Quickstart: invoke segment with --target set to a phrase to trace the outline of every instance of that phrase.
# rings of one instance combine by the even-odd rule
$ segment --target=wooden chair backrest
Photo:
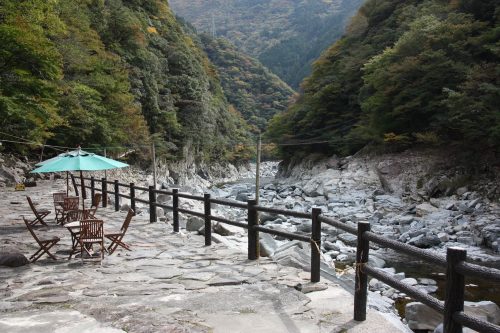
[[[73,210],[77,210],[79,206],[79,197],[66,197],[64,198],[63,209],[66,211]]]
[[[86,239],[100,239],[104,237],[103,226],[103,221],[101,220],[82,220],[80,223],[80,240],[84,241]]]
[[[92,205],[90,206],[94,207],[98,207],[101,201],[102,194],[100,193],[95,193],[92,200]]]
[[[28,230],[37,243],[40,245],[40,241],[36,234],[35,233],[31,225],[30,226],[30,221],[25,218],[25,216],[22,216],[23,219],[25,223]]]
[[[77,221],[88,220],[90,215],[90,213],[88,209],[76,209],[78,210],[74,210],[68,211],[67,216],[67,220],[68,222]]]
[[[33,203],[31,198],[28,196],[26,196],[26,197],[31,209],[35,215],[36,216],[38,217],[39,216],[38,212],[35,207]]]
[[[131,209],[130,208],[123,224],[121,228],[121,232],[124,234],[127,230],[130,224],[131,220],[134,215],[134,211]]]
[[[67,197],[66,193],[64,192],[56,192],[58,193],[53,193],[53,200],[55,205],[58,202],[63,202],[65,197]]]

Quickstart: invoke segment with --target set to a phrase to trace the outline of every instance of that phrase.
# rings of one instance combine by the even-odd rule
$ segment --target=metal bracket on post
[[[370,231],[370,222],[363,221],[358,223],[357,245],[356,258],[355,290],[354,305],[354,321],[365,321],[366,319],[367,296],[368,280],[368,275],[363,270],[363,266],[368,262],[369,254],[369,241],[363,239],[364,232]]]

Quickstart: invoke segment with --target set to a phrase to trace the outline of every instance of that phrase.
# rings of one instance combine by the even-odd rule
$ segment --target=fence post
[[[205,193],[204,196],[204,200],[205,230],[205,234],[204,232],[205,238],[205,246],[210,246],[211,244],[211,226],[212,228],[211,219],[211,200],[210,202],[211,197],[210,194]]]
[[[453,314],[456,312],[460,312],[464,310],[464,299],[465,283],[464,276],[456,271],[455,266],[462,261],[465,261],[467,252],[464,249],[456,247],[451,247],[447,249],[447,261],[446,284],[444,316],[443,321],[444,333],[462,333],[462,325],[453,320]]]
[[[82,200],[86,199],[87,198],[86,193],[85,186],[85,182],[84,180],[82,171],[80,171],[80,183],[82,196]]]
[[[131,208],[134,212],[134,215],[136,215],[136,209],[135,192],[135,187],[134,183],[130,183],[130,196]]]
[[[254,260],[258,259],[260,255],[259,232],[254,228],[259,225],[258,216],[258,212],[256,208],[257,200],[253,199],[249,199],[251,200],[247,200],[248,204],[248,260]]]
[[[75,179],[74,175],[70,173],[72,182],[74,188],[75,194],[75,196],[79,196],[79,193],[77,185]]]
[[[107,180],[106,178],[102,178],[101,180],[102,184],[102,207],[107,207],[108,198],[107,197]]]
[[[311,248],[311,282],[320,282],[320,266],[321,244],[321,222],[318,216],[322,213],[320,208],[313,208],[311,216],[312,218]]]
[[[150,223],[156,222],[157,221],[156,212],[156,195],[155,191],[154,186],[149,186],[149,194],[150,214]]]
[[[179,232],[179,214],[178,210],[179,206],[179,199],[178,194],[179,190],[177,189],[173,189],[173,224],[174,232]]]
[[[95,195],[95,180],[94,176],[91,176],[91,199],[92,201]]]
[[[366,321],[367,292],[368,282],[368,275],[363,271],[362,266],[368,262],[369,254],[369,241],[363,239],[363,233],[370,230],[370,222],[363,221],[358,223],[356,261],[355,285],[354,306],[354,321]]]
[[[118,180],[115,180],[114,183],[114,193],[115,191],[114,198],[115,202],[114,207],[115,205],[115,211],[119,211],[120,207],[119,200],[120,199],[119,192],[119,185]]]

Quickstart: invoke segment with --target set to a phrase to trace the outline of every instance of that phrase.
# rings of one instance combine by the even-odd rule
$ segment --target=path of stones
[[[302,332],[399,332],[403,329],[378,312],[369,311],[367,322],[360,323],[352,320],[353,296],[335,283],[321,282],[319,290],[306,294],[298,291],[292,286],[308,284],[309,274],[294,268],[279,266],[266,257],[256,261],[248,261],[245,254],[216,243],[210,247],[203,246],[203,236],[186,233],[173,234],[170,223],[149,223],[147,215],[134,217],[124,240],[133,247],[131,253],[120,248],[112,255],[105,257],[102,263],[82,262],[79,258],[67,260],[71,237],[65,228],[55,225],[53,212],[46,218],[50,227],[38,227],[36,232],[49,236],[58,236],[63,239],[55,246],[56,262],[45,256],[36,263],[16,268],[0,267],[0,332],[72,332]],[[64,181],[43,181],[21,193],[6,188],[0,194],[0,204],[3,209],[0,218],[0,247],[17,249],[28,257],[37,249],[20,216],[24,214],[32,216],[24,195],[30,195],[40,207],[53,210],[51,193],[64,190]],[[109,208],[99,208],[98,214],[105,222],[105,231],[118,230],[126,214]]]

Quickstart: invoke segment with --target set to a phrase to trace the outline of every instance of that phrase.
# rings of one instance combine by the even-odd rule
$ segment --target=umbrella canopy
[[[74,171],[91,171],[106,170],[125,167],[129,164],[124,163],[108,158],[92,153],[86,152],[80,149],[77,150],[61,154],[55,157],[39,163],[36,166],[40,166],[30,172],[35,173],[46,173],[51,172]]]
[[[57,160],[65,155],[67,153],[63,153],[59,154],[59,155],[49,159],[43,161],[39,161],[41,162],[35,164],[36,167],[42,166],[43,165],[54,161]]]

